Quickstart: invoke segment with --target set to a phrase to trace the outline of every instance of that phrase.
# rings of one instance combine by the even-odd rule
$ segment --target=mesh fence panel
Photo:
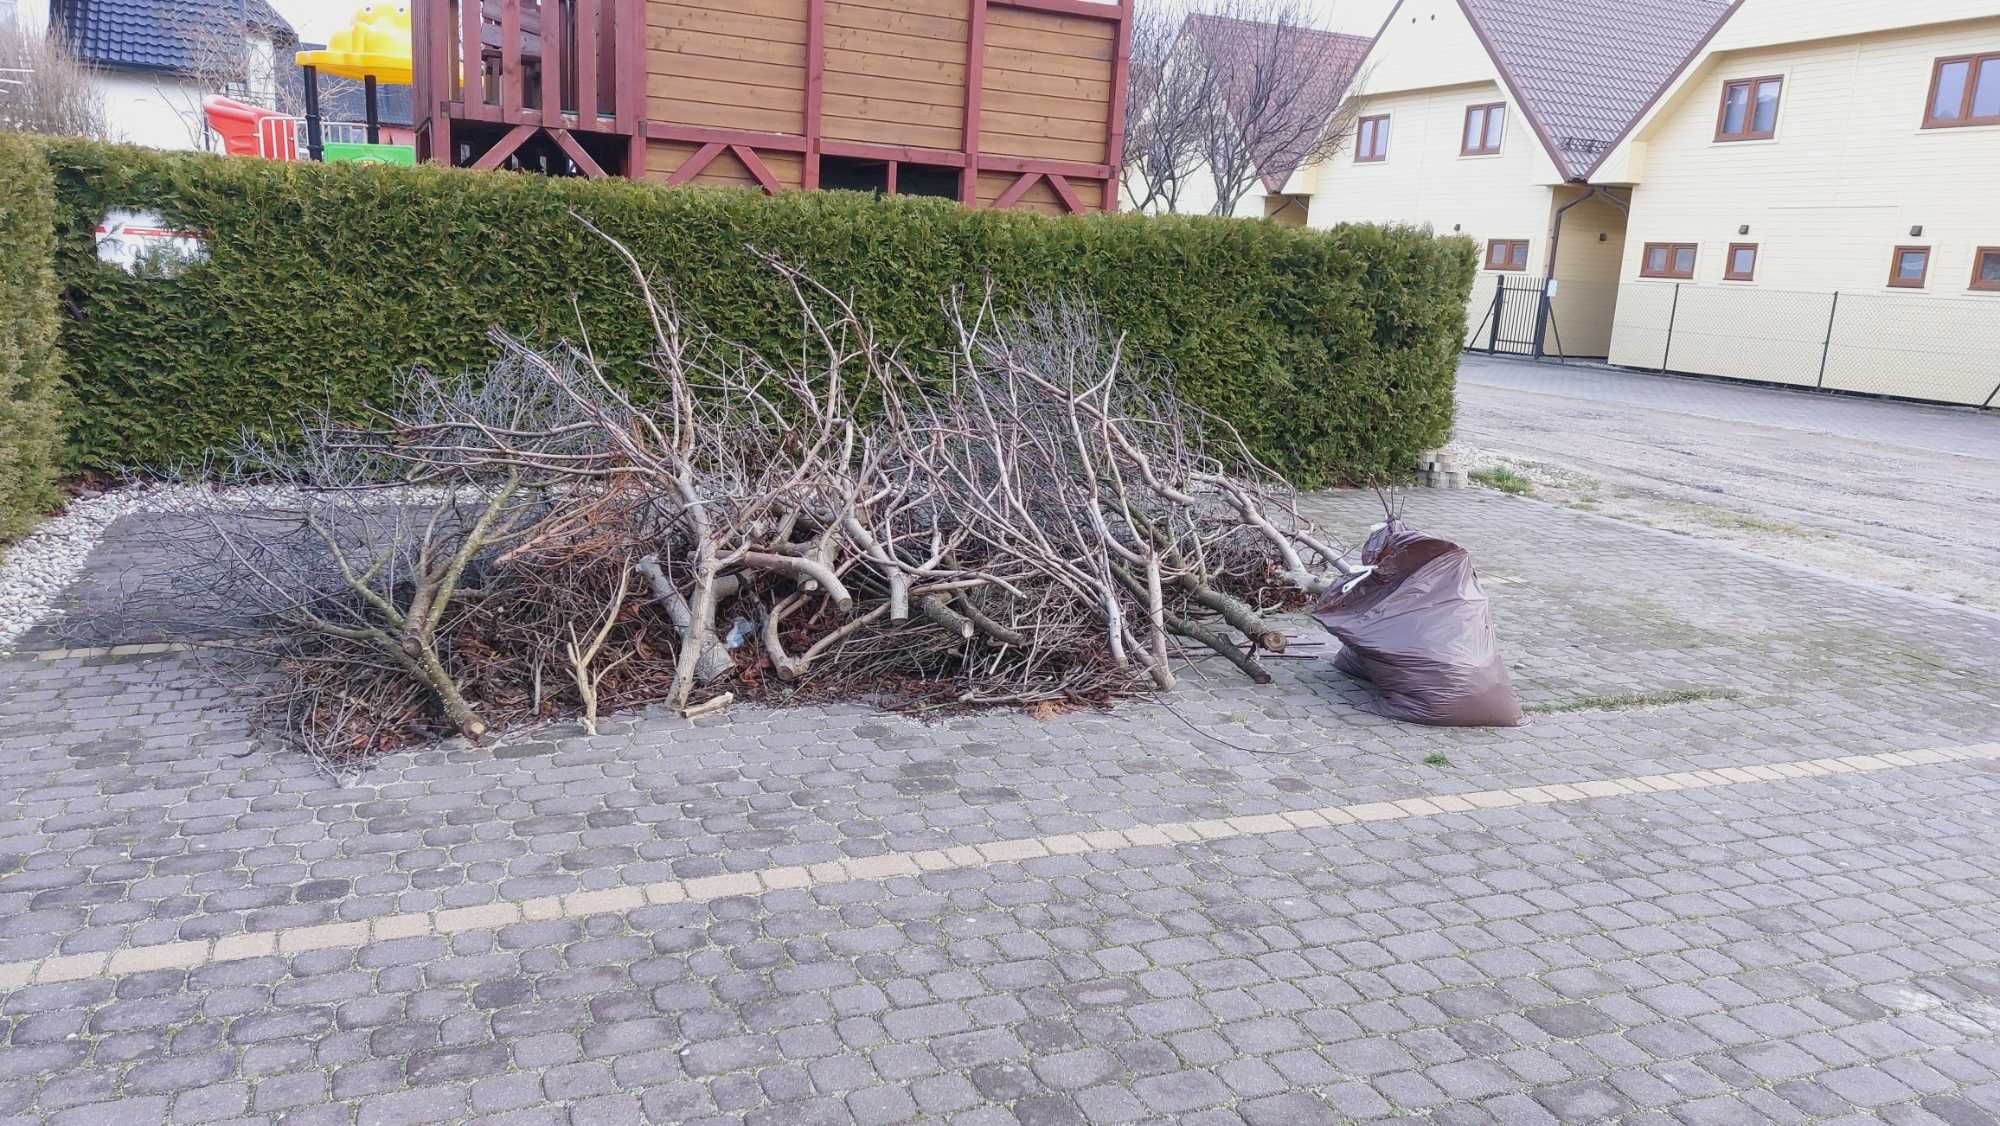
[[[1511,277],[1501,280],[1482,274],[1469,309],[1467,346],[1480,350],[1575,357],[1607,357],[1613,364],[1976,405],[2000,401],[2000,299],[1873,293],[1832,293],[1659,282],[1615,283]],[[1549,287],[1545,310],[1538,313],[1543,286]],[[1502,309],[1497,337],[1491,315]]]

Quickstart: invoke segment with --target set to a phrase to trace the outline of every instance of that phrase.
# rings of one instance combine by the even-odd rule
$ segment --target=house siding
[[[1554,170],[1539,141],[1497,82],[1491,80],[1443,88],[1364,97],[1357,115],[1390,115],[1387,158],[1379,161],[1356,161],[1353,145],[1311,169],[1305,181],[1311,189],[1308,224],[1319,229],[1354,222],[1428,226],[1439,234],[1462,234],[1477,241],[1483,254],[1488,239],[1526,240],[1529,244],[1527,276],[1546,271]],[[1499,155],[1461,157],[1461,135],[1468,105],[1508,101],[1508,117]],[[1484,270],[1483,266],[1468,307],[1468,325],[1476,329],[1491,302],[1500,273]]]
[[[2000,379],[2000,294],[1969,291],[1975,247],[2000,245],[2000,215],[1991,186],[2000,181],[2000,127],[1924,130],[1920,126],[1936,57],[2000,49],[2000,16],[1712,55],[1643,132],[1622,274],[1626,284],[1610,355],[1618,363],[1808,384],[1825,381],[1826,387],[1977,403]],[[1775,138],[1767,141],[1716,142],[1716,118],[1725,81],[1766,74],[1785,78]],[[1671,304],[1673,284],[1638,277],[1647,242],[1694,242],[1699,248],[1694,278],[1681,286],[1672,352],[1667,354],[1662,307]],[[1932,247],[1928,284],[1921,292],[1887,287],[1892,252],[1902,244]],[[1744,42],[1773,33],[1796,3],[1750,4],[1717,43]],[[1815,4],[1809,27],[1863,25],[1884,13],[1877,4]],[[1728,246],[1738,241],[1758,244],[1757,274],[1750,283],[1723,280]],[[1939,341],[1952,338],[1985,352],[1986,365],[1940,363]],[[1834,310],[1831,292],[1840,291],[1846,308]]]

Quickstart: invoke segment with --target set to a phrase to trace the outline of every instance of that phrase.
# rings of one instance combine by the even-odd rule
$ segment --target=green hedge
[[[15,538],[57,502],[56,476],[61,448],[58,331],[58,292],[54,262],[55,191],[49,165],[30,141],[18,135],[0,133],[0,544]]]
[[[51,141],[61,209],[59,260],[70,314],[63,335],[78,404],[68,455],[72,466],[148,465],[196,455],[246,426],[274,426],[304,403],[356,404],[384,394],[397,372],[417,363],[452,371],[484,363],[491,326],[543,340],[576,335],[579,308],[595,348],[635,381],[648,336],[630,283],[613,254],[570,216],[573,208],[622,240],[669,284],[695,321],[776,357],[794,345],[799,327],[779,279],[750,260],[746,247],[780,254],[855,301],[885,335],[926,354],[947,344],[938,303],[955,286],[975,286],[990,272],[1005,294],[1087,293],[1141,352],[1170,364],[1185,396],[1236,423],[1259,454],[1307,485],[1372,477],[1443,441],[1451,424],[1455,365],[1476,258],[1470,243],[1413,230],[1356,227],[1318,233],[1255,222],[1103,215],[1080,220],[962,208],[944,201],[831,193],[781,195],[377,166],[284,164]],[[94,259],[91,230],[110,207],[146,208],[209,236],[210,261],[171,280],[135,278]]]

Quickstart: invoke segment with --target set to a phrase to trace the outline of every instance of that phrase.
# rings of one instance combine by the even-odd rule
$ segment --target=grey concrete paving
[[[1572,799],[1232,837],[1134,846],[512,923],[199,965],[17,984],[0,993],[0,1117],[49,1122],[1071,1122],[1309,1123],[1414,1116],[1441,1122],[1996,1122],[2000,1107],[2000,760],[1982,757],[1808,778],[1749,773],[1713,789]],[[1533,724],[1509,731],[1432,731],[1367,713],[1368,693],[1319,662],[1286,661],[1268,689],[1191,675],[1173,701],[1039,720],[1008,712],[923,725],[854,708],[739,711],[694,725],[664,716],[623,717],[596,740],[557,730],[396,755],[347,780],[255,743],[240,705],[245,687],[212,685],[183,657],[0,662],[0,962],[68,956],[924,850],[1335,805],[2000,741],[2000,623],[1992,617],[1490,492],[1410,496],[1407,515],[1474,548]],[[1365,528],[1372,499],[1340,495],[1315,506],[1338,527]],[[1672,690],[1687,703],[1633,708],[1629,695]]]
[[[1456,442],[1472,466],[1502,465],[1526,475],[1543,499],[1736,546],[1823,570],[2000,610],[2000,491],[2000,413],[1783,390],[1575,365],[1564,366],[1466,356],[1461,364]]]
[[[1460,384],[1498,388],[1865,440],[1894,446],[2000,462],[2000,410],[1931,405],[1720,380],[1647,373],[1587,363],[1542,363],[1467,353],[1460,362]]]

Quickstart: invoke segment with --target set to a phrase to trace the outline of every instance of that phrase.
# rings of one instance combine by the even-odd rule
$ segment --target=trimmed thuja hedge
[[[275,427],[307,403],[351,407],[387,393],[397,372],[416,364],[452,371],[484,363],[493,326],[542,342],[588,330],[593,348],[638,387],[649,334],[625,266],[571,214],[575,211],[629,245],[701,327],[774,356],[796,346],[800,327],[785,283],[753,259],[748,248],[780,255],[854,302],[886,338],[902,341],[934,371],[948,337],[939,302],[990,275],[1006,300],[1068,292],[1092,297],[1137,352],[1170,367],[1184,396],[1238,425],[1255,452],[1306,485],[1378,477],[1445,439],[1475,257],[1468,241],[1364,226],[1319,233],[1254,222],[1102,216],[1080,220],[967,209],[942,201],[831,193],[779,195],[380,166],[281,164],[55,141],[47,146],[58,184],[61,271],[67,312],[63,339],[78,405],[68,436],[74,466],[145,465],[193,457],[245,427]],[[134,277],[95,260],[91,230],[108,208],[146,209],[207,236],[209,260],[170,279]]]
[[[58,293],[54,263],[55,191],[49,167],[33,143],[17,135],[0,133],[0,544],[15,537],[58,501],[56,482],[61,443],[59,408],[62,389],[58,347]]]

